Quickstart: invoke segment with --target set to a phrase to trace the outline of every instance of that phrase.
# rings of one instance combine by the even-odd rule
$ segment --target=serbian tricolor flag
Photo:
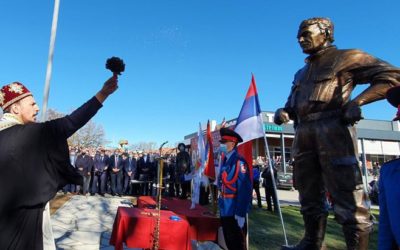
[[[214,160],[213,145],[211,133],[210,123],[208,119],[207,127],[207,131],[206,134],[207,138],[206,151],[206,160],[205,164],[204,175],[208,177],[213,180],[216,178]]]
[[[246,160],[249,166],[251,175],[252,177],[252,140],[265,136],[264,133],[263,123],[256,85],[254,75],[252,75],[252,79],[239,115],[237,120],[236,125],[234,130],[242,137],[243,141],[238,147],[238,151]]]

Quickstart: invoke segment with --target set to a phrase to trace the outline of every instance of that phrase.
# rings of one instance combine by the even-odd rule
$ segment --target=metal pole
[[[46,115],[48,100],[49,91],[51,74],[52,66],[52,61],[54,52],[54,48],[57,26],[60,0],[55,0],[54,5],[51,33],[49,51],[48,61],[45,84],[41,120],[44,122],[46,119]],[[43,212],[43,219],[42,228],[43,232],[44,240],[43,244],[45,249],[56,249],[52,228],[50,220],[50,207],[48,201]]]
[[[364,142],[364,138],[361,138],[362,159],[362,173],[364,176],[363,187],[366,199],[366,206],[367,204],[369,211],[371,208],[371,202],[369,198],[368,191],[368,180],[367,173],[366,160],[365,147]]]
[[[54,51],[56,35],[57,30],[58,16],[59,10],[60,0],[55,0],[54,3],[54,7],[52,24],[49,49],[48,62],[47,66],[45,83],[43,99],[42,111],[41,120],[44,121],[46,120],[46,116],[48,100],[49,97],[50,83],[52,71],[52,66]]]
[[[365,185],[369,184],[368,183],[367,170],[366,160],[365,147],[365,143],[364,138],[361,138],[361,142],[362,156],[362,172],[364,176],[366,184]]]
[[[281,159],[281,164],[283,164],[283,170],[285,175],[286,173],[286,167],[285,148],[284,134],[282,132],[281,137],[281,150],[282,154]]]
[[[273,184],[274,191],[276,198],[278,204],[275,205],[277,205],[278,211],[280,218],[282,226],[285,241],[285,245],[288,245],[288,242],[285,228],[283,219],[282,212],[280,207],[280,203],[279,198],[277,193],[276,184],[274,176],[274,170],[272,164],[271,158],[266,135],[264,124],[262,124],[264,135],[264,140],[266,151],[266,158],[268,159],[268,163],[270,170],[272,180]]]

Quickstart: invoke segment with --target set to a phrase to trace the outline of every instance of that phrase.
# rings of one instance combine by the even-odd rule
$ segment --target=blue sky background
[[[335,25],[335,44],[340,48],[359,48],[400,67],[400,55],[399,0],[361,1],[227,1],[207,0],[197,1],[67,0],[61,0],[49,103],[49,107],[60,112],[69,112],[94,95],[111,73],[105,69],[105,60],[113,55],[123,58],[126,64],[126,71],[120,78],[120,89],[107,100],[103,108],[95,118],[95,122],[103,125],[108,139],[115,142],[124,137],[131,142],[146,141],[162,142],[168,140],[172,146],[186,135],[197,131],[198,123],[213,119],[219,122],[225,117],[230,120],[238,115],[253,73],[255,74],[262,111],[273,111],[283,105],[289,93],[294,73],[303,66],[305,57],[295,39],[299,23],[306,18],[317,16],[331,17]],[[0,85],[19,80],[25,83],[34,94],[38,103],[42,106],[44,85],[54,1],[50,0],[35,1],[27,0],[0,1],[0,56]],[[369,119],[390,120],[396,111],[384,101],[363,107],[364,116]]]

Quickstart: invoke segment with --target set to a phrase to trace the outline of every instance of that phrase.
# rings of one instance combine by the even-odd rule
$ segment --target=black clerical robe
[[[43,249],[42,219],[44,208],[47,202],[53,198],[58,190],[68,183],[72,183],[82,185],[83,179],[70,164],[69,152],[67,142],[67,138],[88,122],[103,105],[94,97],[79,108],[65,117],[42,123],[34,123],[23,125],[15,125],[0,132],[0,249]]]

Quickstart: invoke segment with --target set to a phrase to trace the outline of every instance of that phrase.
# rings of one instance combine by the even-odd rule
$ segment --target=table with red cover
[[[128,248],[152,248],[154,231],[156,220],[156,215],[157,211],[153,209],[118,207],[117,214],[113,226],[112,236],[111,234],[110,244],[115,246],[116,250],[123,250],[123,243],[125,243]],[[182,218],[178,221],[171,219],[171,216],[177,216],[177,214],[171,211],[161,210],[159,249],[174,250],[191,250],[191,244],[189,234],[189,225],[187,221]]]
[[[199,241],[217,241],[218,233],[218,229],[220,225],[220,221],[218,217],[212,215],[208,208],[198,205],[197,204],[195,209],[190,209],[191,203],[189,200],[184,200],[176,198],[163,198],[161,203],[164,208],[173,212],[184,218],[189,222],[190,228],[190,238]],[[154,207],[156,203],[153,197],[149,196],[139,196],[137,204],[139,208]]]

